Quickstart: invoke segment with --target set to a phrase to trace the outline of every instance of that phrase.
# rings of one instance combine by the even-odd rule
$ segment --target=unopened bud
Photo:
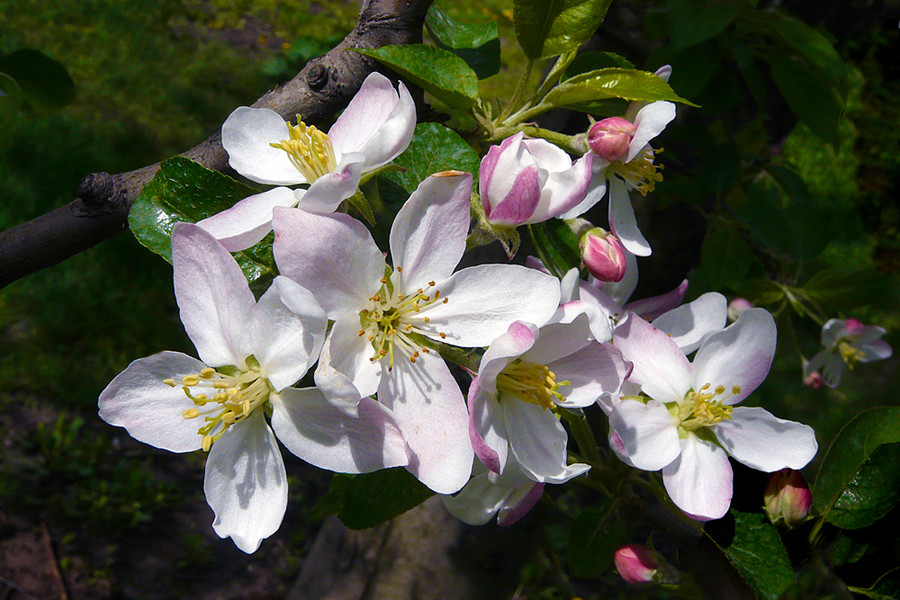
[[[863,326],[862,322],[854,318],[849,318],[844,321],[845,328],[847,333],[853,334],[860,330]]]
[[[803,381],[804,385],[812,389],[817,390],[821,388],[824,384],[824,380],[821,374],[817,371],[813,371],[804,376]]]
[[[631,544],[619,548],[614,554],[614,563],[619,574],[626,581],[633,584],[644,584],[653,581],[659,570],[659,562],[654,553],[643,546],[636,544]]]
[[[599,227],[595,227],[586,231],[579,240],[579,246],[583,263],[593,277],[602,282],[618,282],[622,280],[625,274],[627,261],[622,243],[617,236]]]
[[[741,313],[753,307],[753,304],[745,298],[737,297],[730,302],[727,308],[727,315],[730,321],[736,321]]]
[[[805,480],[799,471],[786,468],[772,474],[765,489],[764,496],[765,510],[770,520],[775,523],[782,521],[790,528],[796,527],[805,521],[812,503],[812,496]]]
[[[594,123],[588,133],[588,144],[593,152],[608,161],[613,162],[623,159],[628,155],[631,142],[637,129],[635,124],[621,117],[610,117]]]

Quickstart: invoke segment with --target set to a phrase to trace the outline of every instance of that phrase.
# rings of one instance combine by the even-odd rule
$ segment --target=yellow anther
[[[206,367],[199,372],[199,377],[204,379],[208,379],[212,377],[215,373],[215,369],[208,367]]]
[[[715,393],[716,395],[720,395],[724,393],[725,389],[726,388],[722,385],[718,385],[715,389]]]
[[[190,408],[183,411],[182,414],[183,418],[188,419],[192,419],[198,417],[199,413],[198,409],[194,408]]]
[[[186,386],[193,386],[199,384],[199,377],[196,375],[189,375],[182,378],[182,384]]]
[[[435,287],[436,283],[435,281],[430,281],[429,280],[428,285],[433,287],[434,285]]]
[[[733,395],[737,395],[741,394],[741,387],[738,385],[733,385],[732,388],[732,393]]]
[[[204,452],[208,452],[210,450],[213,440],[212,436],[207,434],[202,437],[201,446]]]
[[[175,387],[180,384],[178,384],[174,379],[169,378],[164,380],[162,382],[171,387]]]

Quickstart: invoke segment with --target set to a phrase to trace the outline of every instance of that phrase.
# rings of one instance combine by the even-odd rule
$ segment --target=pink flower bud
[[[812,389],[817,390],[821,388],[824,383],[824,380],[821,374],[817,371],[813,371],[808,374],[804,376],[803,383],[808,387]]]
[[[659,569],[659,563],[656,559],[653,552],[638,544],[631,544],[619,548],[614,554],[614,563],[619,574],[626,581],[633,584],[644,584],[653,581]]]
[[[729,320],[736,321],[740,315],[742,313],[748,309],[753,308],[753,304],[748,300],[744,298],[739,297],[733,299],[729,304],[727,308],[727,313]]]
[[[588,144],[593,152],[608,161],[613,162],[623,159],[628,155],[631,142],[635,134],[637,128],[635,124],[621,117],[609,117],[593,124],[588,133]]]
[[[579,240],[579,245],[583,262],[592,276],[603,282],[618,282],[622,280],[626,271],[626,256],[621,242],[617,236],[596,226],[584,233]]]
[[[844,321],[845,328],[847,333],[853,334],[860,330],[863,326],[862,322],[854,318],[849,318]]]
[[[805,480],[799,471],[786,468],[780,471],[773,473],[765,489],[764,496],[765,510],[773,524],[782,521],[790,528],[796,527],[805,521],[812,503],[812,496]]]

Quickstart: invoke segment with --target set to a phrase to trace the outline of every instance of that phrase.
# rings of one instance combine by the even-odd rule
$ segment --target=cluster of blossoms
[[[243,200],[231,209],[196,224],[177,223],[171,235],[175,293],[183,323],[200,359],[168,351],[133,362],[101,392],[100,416],[143,442],[175,452],[208,451],[204,490],[215,515],[214,530],[250,553],[280,526],[287,502],[286,474],[277,442],[310,464],[336,472],[359,473],[402,466],[444,499],[449,511],[468,523],[514,522],[537,502],[546,483],[560,484],[589,472],[588,462],[570,462],[565,416],[598,404],[609,417],[610,446],[620,459],[641,470],[661,470],[666,489],[677,507],[698,519],[718,519],[728,510],[732,491],[729,456],[763,472],[802,468],[817,451],[811,428],[775,418],[761,408],[737,407],[766,377],[775,349],[775,321],[763,309],[748,309],[727,328],[725,298],[713,292],[680,307],[687,282],[667,295],[626,304],[637,280],[633,257],[650,251],[635,225],[627,190],[649,191],[658,177],[649,142],[674,116],[674,106],[663,101],[636,108],[628,118],[596,123],[590,133],[590,151],[576,161],[548,142],[516,135],[489,150],[480,169],[481,218],[508,228],[583,213],[609,189],[611,230],[619,249],[604,256],[616,266],[614,276],[584,281],[574,268],[560,281],[534,260],[528,265],[486,264],[456,269],[465,252],[471,223],[472,175],[451,170],[427,177],[398,212],[389,233],[389,254],[382,253],[365,224],[335,209],[356,193],[363,174],[387,164],[408,146],[415,122],[414,106],[405,88],[373,74],[327,134],[301,123],[290,125],[270,111],[240,108],[224,123],[223,141],[235,170],[253,180],[280,186],[308,184],[306,189],[279,187]],[[257,301],[231,253],[259,242],[271,230],[279,275]],[[468,368],[473,378],[465,394],[445,359]],[[312,369],[315,387],[294,387]],[[605,253],[589,240],[585,257]]]

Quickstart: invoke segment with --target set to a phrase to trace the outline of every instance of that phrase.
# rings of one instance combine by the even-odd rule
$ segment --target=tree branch
[[[104,172],[90,174],[82,180],[76,191],[77,200],[0,234],[0,288],[22,277],[58,263],[103,241],[126,228],[128,212],[134,200],[159,169],[160,162],[133,171],[111,175]],[[334,113],[346,105],[375,66],[374,62],[351,49],[420,42],[425,14],[433,0],[364,0],[356,27],[341,43],[324,56],[312,60],[291,80],[259,98],[252,107],[273,109],[287,120],[300,113],[308,121],[316,122]],[[219,172],[228,169],[228,157],[222,146],[220,132],[180,155]]]

